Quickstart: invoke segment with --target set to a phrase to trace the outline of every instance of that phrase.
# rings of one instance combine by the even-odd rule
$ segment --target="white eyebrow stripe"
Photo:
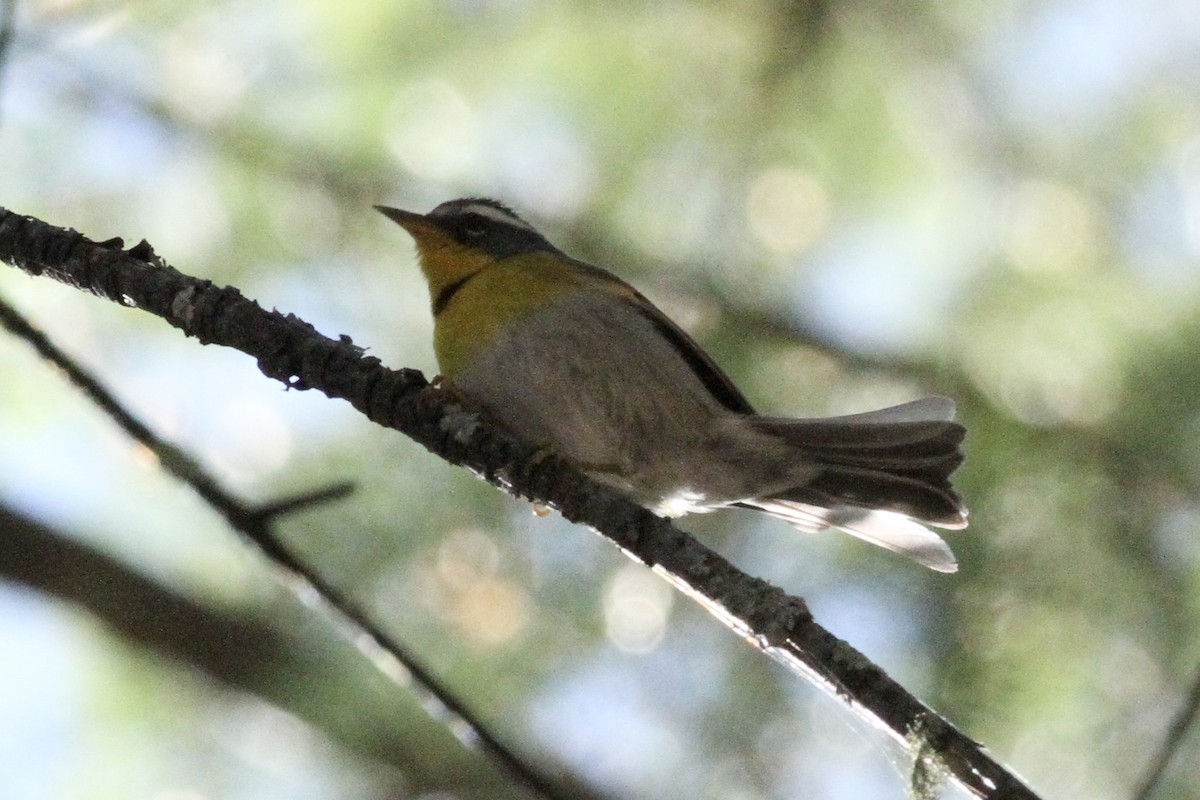
[[[529,231],[534,231],[533,227],[522,220],[500,210],[492,206],[484,204],[471,204],[462,207],[462,213],[475,213],[499,223],[507,224],[513,227]]]

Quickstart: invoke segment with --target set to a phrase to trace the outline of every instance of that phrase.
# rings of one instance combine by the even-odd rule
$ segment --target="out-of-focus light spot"
[[[493,539],[486,533],[473,529],[455,531],[447,537],[438,549],[437,564],[437,571],[439,579],[452,588],[466,588],[481,581],[489,579],[496,574],[499,564],[499,552]]]
[[[385,134],[393,152],[406,169],[418,177],[433,181],[453,181],[464,178],[475,169],[478,161],[479,143],[477,116],[457,89],[444,81],[428,80],[407,86],[398,93],[387,118]]]
[[[774,167],[763,171],[751,182],[747,198],[747,213],[750,230],[758,241],[771,251],[783,255],[796,253],[809,247],[826,227],[829,219],[829,203],[826,191],[818,180],[804,171],[783,167]]]
[[[437,613],[451,621],[473,642],[487,646],[497,646],[510,642],[526,629],[532,617],[532,602],[526,591],[515,583],[499,575],[501,557],[499,549],[490,535],[475,529],[464,529],[450,534],[438,548],[433,571],[424,577],[420,593]]]
[[[1100,240],[1099,214],[1092,200],[1071,187],[1049,181],[1031,180],[1019,184],[1006,199],[1003,213],[1005,218],[1004,249],[1011,262],[1020,269],[1030,272],[1066,272],[1086,269],[1096,261],[1099,255],[1096,243]]]
[[[666,583],[645,568],[635,565],[621,567],[610,579],[604,591],[604,613],[607,637],[622,652],[641,654],[653,651],[662,642],[673,601],[672,591]]]
[[[457,594],[448,615],[466,635],[476,642],[490,646],[498,646],[512,641],[525,629],[531,618],[531,602],[527,592],[512,582],[501,579],[492,579],[476,584]]]

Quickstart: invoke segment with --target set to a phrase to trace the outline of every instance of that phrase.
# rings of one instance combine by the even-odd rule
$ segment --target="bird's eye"
[[[468,236],[475,238],[481,237],[485,232],[485,227],[482,221],[477,219],[467,219],[462,225],[462,231]]]

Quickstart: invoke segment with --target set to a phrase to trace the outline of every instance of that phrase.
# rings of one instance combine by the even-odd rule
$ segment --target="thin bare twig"
[[[399,771],[403,778],[403,796],[527,800],[529,793],[480,760],[472,750],[463,758],[430,756],[430,734],[443,723],[431,719],[426,725],[414,717],[409,692],[377,692],[371,662],[345,650],[346,641],[339,631],[310,630],[296,619],[280,625],[276,613],[239,610],[196,600],[138,572],[126,563],[87,544],[76,532],[34,519],[0,501],[0,582],[21,585],[87,612],[125,642],[182,664],[235,691],[249,693],[296,716],[347,750]],[[10,765],[5,773],[6,786],[21,778],[17,765]],[[5,656],[12,660],[22,655],[6,640]]]
[[[15,36],[15,27],[17,0],[0,0],[0,67],[3,67],[4,63],[8,56],[10,46]]]
[[[154,314],[202,342],[231,346],[255,357],[262,373],[295,388],[316,388],[331,397],[345,399],[372,421],[401,431],[451,463],[460,464],[512,494],[556,507],[567,519],[591,526],[640,562],[650,565],[753,645],[843,701],[845,705],[885,731],[912,753],[916,741],[923,753],[935,753],[951,778],[978,797],[1035,800],[1038,795],[970,739],[908,692],[863,655],[816,623],[802,600],[745,573],[669,523],[582,475],[571,463],[512,438],[460,405],[452,395],[429,384],[417,370],[389,370],[346,338],[331,340],[294,316],[264,310],[232,288],[185,276],[157,258],[147,244],[128,251],[99,246],[79,234],[0,209],[0,258],[33,275],[44,275]]]
[[[1172,722],[1162,746],[1155,759],[1150,765],[1138,789],[1133,795],[1133,800],[1149,800],[1160,783],[1168,767],[1192,726],[1200,715],[1200,671],[1198,671],[1188,694]]]
[[[0,94],[2,94],[3,84],[14,39],[15,41],[17,0],[0,0]]]
[[[561,797],[554,783],[501,742],[472,710],[441,682],[408,649],[377,626],[362,608],[322,577],[318,571],[303,562],[275,536],[270,526],[278,516],[346,496],[353,488],[345,483],[286,499],[252,507],[239,501],[185,452],[162,439],[124,407],[106,388],[0,297],[0,326],[29,343],[43,359],[57,366],[95,404],[131,437],[154,453],[168,472],[189,486],[287,575],[296,593],[320,598],[326,613],[340,621],[347,636],[388,677],[408,689],[409,678],[416,685],[421,705],[468,745],[477,744],[507,770],[519,784],[545,798]],[[120,245],[116,239],[105,244]]]

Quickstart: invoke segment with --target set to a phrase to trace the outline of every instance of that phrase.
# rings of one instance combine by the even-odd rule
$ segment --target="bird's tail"
[[[954,402],[945,397],[930,397],[894,407],[856,415],[819,419],[753,418],[754,427],[796,446],[807,460],[817,462],[822,471],[804,484],[767,497],[757,498],[740,503],[786,520],[801,531],[813,532],[836,526],[862,539],[911,557],[934,570],[953,572],[958,566],[948,546],[919,522],[945,528],[965,528],[967,511],[948,479],[964,458],[959,448],[966,430],[954,420]]]

